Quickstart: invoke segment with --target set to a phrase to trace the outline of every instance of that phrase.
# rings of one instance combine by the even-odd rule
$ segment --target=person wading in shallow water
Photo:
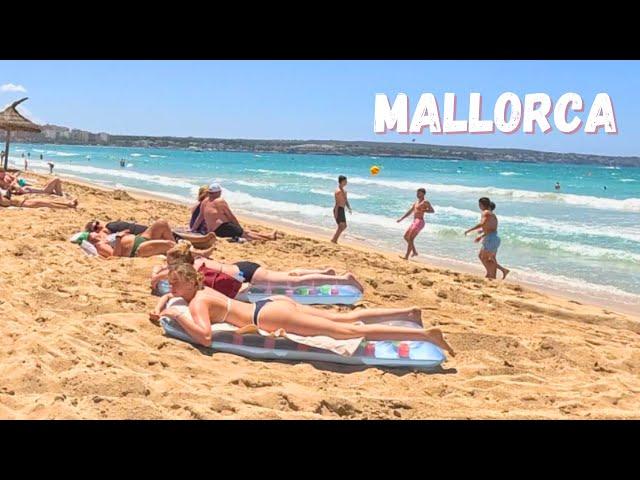
[[[407,212],[404,216],[397,220],[398,224],[412,213],[414,214],[414,219],[412,223],[405,233],[404,238],[407,242],[407,251],[403,259],[408,260],[410,253],[413,257],[418,255],[414,242],[419,232],[425,227],[425,222],[424,217],[425,213],[434,213],[434,210],[430,202],[425,199],[426,190],[423,187],[417,190],[417,200]]]
[[[476,230],[482,229],[483,233],[475,239],[476,243],[482,241],[482,246],[479,254],[479,258],[486,270],[486,278],[495,279],[497,270],[501,271],[503,275],[503,280],[507,276],[510,270],[503,267],[498,263],[496,257],[501,241],[497,234],[498,224],[497,216],[492,212],[496,207],[495,203],[491,202],[486,196],[479,199],[479,207],[482,213],[481,219],[480,223],[466,231],[465,235]]]

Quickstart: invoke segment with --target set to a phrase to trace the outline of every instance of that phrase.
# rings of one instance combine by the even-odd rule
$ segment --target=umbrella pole
[[[7,130],[7,133],[5,147],[4,169],[6,171],[7,171],[8,165],[9,147],[10,141],[10,130]]]

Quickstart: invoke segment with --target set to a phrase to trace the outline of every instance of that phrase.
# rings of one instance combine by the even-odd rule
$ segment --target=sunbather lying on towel
[[[95,232],[106,238],[108,235],[121,232],[125,230],[134,235],[141,235],[149,239],[163,239],[176,241],[181,238],[192,239],[196,239],[200,242],[205,243],[210,243],[216,240],[215,234],[211,233],[204,235],[179,232],[178,237],[166,220],[157,220],[150,226],[124,221],[114,221],[106,223],[98,220],[93,220],[85,225],[85,232]]]
[[[455,356],[453,349],[444,339],[442,332],[438,328],[427,329],[417,329],[387,325],[369,324],[362,325],[353,323],[359,321],[379,321],[403,319],[407,320],[411,317],[415,317],[417,309],[371,309],[341,313],[337,313],[298,304],[285,296],[277,296],[252,304],[243,303],[229,298],[222,294],[202,285],[201,275],[189,264],[180,264],[170,271],[169,278],[172,292],[160,300],[166,302],[170,295],[179,296],[189,303],[189,316],[174,308],[158,311],[165,306],[161,304],[149,318],[154,321],[165,315],[175,319],[194,341],[204,346],[209,346],[211,342],[211,324],[225,322],[240,328],[253,324],[263,330],[271,332],[281,329],[294,334],[309,336],[325,335],[337,339],[346,339],[363,337],[368,340],[406,340],[429,341]]]
[[[45,207],[57,209],[76,208],[78,204],[78,200],[62,200],[58,198],[52,199],[41,199],[19,198],[0,196],[0,206],[5,207],[9,207],[40,208]]]
[[[156,255],[164,254],[177,244],[173,240],[173,236],[165,221],[160,221],[155,223],[141,234],[137,235],[132,234],[127,230],[108,235],[103,232],[85,232],[88,241],[95,246],[100,256],[104,258],[119,257],[148,257]],[[208,256],[212,249],[206,250],[199,250],[193,249],[193,254]],[[168,235],[172,239],[166,239]]]
[[[173,248],[167,252],[167,265],[155,267],[152,273],[152,289],[155,289],[158,282],[167,278],[170,268],[181,263],[185,263],[194,266],[203,276],[204,285],[220,292],[231,298],[235,298],[240,291],[243,283],[264,284],[285,284],[293,288],[321,283],[330,283],[340,285],[353,285],[362,292],[363,287],[353,274],[348,272],[343,275],[336,275],[334,269],[296,269],[285,272],[270,270],[254,262],[242,261],[228,264],[205,258],[194,259],[189,242],[181,241]]]
[[[47,182],[44,187],[38,187],[23,185],[20,184],[20,179],[12,175],[5,172],[0,172],[0,188],[10,191],[15,195],[32,194],[45,194],[63,196],[62,185],[62,180],[55,178]]]

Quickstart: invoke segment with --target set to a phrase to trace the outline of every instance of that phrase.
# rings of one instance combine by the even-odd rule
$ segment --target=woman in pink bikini
[[[404,238],[407,243],[407,249],[406,254],[403,259],[408,260],[410,254],[417,257],[418,253],[415,247],[414,240],[425,225],[424,217],[425,213],[434,213],[434,210],[430,202],[425,199],[426,190],[420,187],[417,191],[417,200],[406,213],[406,214],[396,221],[399,223],[413,213],[415,215],[412,223],[405,233]]]

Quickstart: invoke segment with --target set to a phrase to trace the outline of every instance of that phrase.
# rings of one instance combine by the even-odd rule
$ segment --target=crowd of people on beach
[[[165,256],[166,264],[152,268],[150,284],[153,292],[163,280],[170,284],[170,292],[162,295],[149,318],[155,322],[162,316],[172,317],[198,344],[207,345],[211,342],[211,323],[226,322],[241,328],[250,324],[268,331],[282,329],[300,335],[325,335],[336,339],[363,338],[367,340],[419,340],[432,342],[453,355],[453,351],[439,329],[412,328],[381,324],[387,319],[411,321],[421,325],[420,309],[374,308],[340,313],[299,304],[288,296],[275,295],[251,304],[243,303],[243,295],[252,284],[280,284],[292,287],[323,283],[352,286],[362,293],[365,288],[352,272],[337,273],[333,268],[292,268],[286,271],[276,271],[248,259],[226,264],[212,258],[217,238],[228,238],[231,242],[275,241],[282,235],[276,230],[264,233],[244,228],[222,195],[222,186],[216,181],[200,187],[196,203],[191,208],[188,228],[174,228],[165,220],[158,220],[149,225],[132,222],[91,220],[74,240],[78,243],[88,242],[102,259]],[[40,186],[32,185],[17,174],[3,171],[0,175],[0,205],[33,208],[76,208],[79,200],[66,198],[61,179],[55,178]],[[498,270],[505,278],[510,271],[499,264],[496,257],[500,242],[495,204],[484,196],[477,201],[481,214],[480,222],[465,232],[482,231],[475,241],[481,244],[479,257],[486,270],[486,278],[495,279]],[[420,187],[416,193],[417,199],[397,222],[413,216],[412,222],[404,234],[407,247],[403,260],[419,255],[414,242],[425,226],[425,215],[434,213],[434,208],[426,197],[426,190]],[[353,212],[346,193],[347,178],[341,175],[338,179],[333,212],[337,228],[331,242],[336,243],[347,228],[346,211]],[[188,313],[168,305],[169,299],[181,297],[189,306]],[[41,195],[37,199],[25,195]],[[25,171],[29,164],[25,158]]]
[[[340,313],[299,304],[286,295],[274,295],[253,304],[244,303],[240,298],[252,284],[286,285],[292,287],[315,284],[349,285],[363,292],[365,288],[352,272],[338,274],[334,268],[295,268],[285,271],[276,271],[250,260],[227,263],[216,261],[212,256],[217,238],[228,238],[232,241],[272,241],[278,239],[279,231],[266,234],[244,228],[222,196],[222,188],[216,181],[199,188],[198,201],[191,209],[189,227],[186,231],[171,227],[167,221],[159,220],[148,226],[131,222],[117,221],[105,223],[99,220],[89,221],[75,241],[79,243],[85,241],[93,245],[101,258],[166,256],[166,264],[152,268],[150,286],[154,292],[162,281],[169,281],[170,291],[160,298],[150,320],[157,322],[162,315],[175,319],[195,342],[205,346],[211,344],[211,324],[226,322],[240,328],[253,325],[267,331],[282,329],[295,334],[308,336],[325,335],[336,339],[363,338],[370,340],[419,340],[432,342],[453,355],[453,351],[438,328],[425,329],[379,324],[387,320],[404,320],[422,325],[420,311],[416,308],[376,308]],[[167,305],[169,299],[180,297],[189,304],[188,313]],[[207,248],[195,248],[194,243],[210,246]]]
[[[253,304],[243,303],[243,294],[253,284],[280,284],[292,287],[322,283],[351,286],[363,293],[364,287],[352,272],[337,273],[333,268],[292,268],[286,271],[276,271],[248,259],[226,264],[212,258],[217,238],[227,238],[233,242],[274,241],[282,235],[276,230],[264,233],[244,228],[222,195],[222,186],[215,181],[199,188],[197,201],[191,208],[188,228],[173,228],[166,220],[158,220],[149,225],[120,221],[105,222],[98,220],[89,221],[74,241],[91,244],[101,259],[166,256],[166,264],[152,268],[150,283],[153,292],[162,281],[170,283],[170,292],[162,295],[149,319],[155,322],[162,316],[174,318],[196,343],[208,346],[211,341],[211,324],[224,321],[240,328],[250,325],[269,331],[283,329],[291,333],[308,336],[323,335],[336,339],[363,338],[367,340],[419,340],[431,342],[453,355],[453,351],[438,328],[412,328],[379,323],[389,319],[411,321],[423,326],[418,308],[370,308],[341,313],[299,304],[288,296],[274,295]],[[32,185],[17,174],[2,171],[0,175],[1,205],[32,208],[76,208],[79,200],[66,198],[61,179],[54,178],[42,186]],[[509,271],[498,263],[496,256],[500,242],[495,204],[484,196],[477,201],[481,214],[480,222],[465,232],[482,231],[475,241],[481,243],[479,257],[486,270],[486,278],[495,279],[498,270],[506,277]],[[403,260],[418,255],[414,240],[425,226],[425,214],[434,213],[434,208],[426,197],[426,190],[421,188],[416,191],[417,199],[397,223],[413,215],[412,223],[403,235],[407,245]],[[353,212],[346,193],[347,178],[340,175],[335,193],[334,218],[338,227],[331,241],[335,244],[347,227],[345,211]],[[169,299],[180,297],[189,304],[188,313],[168,305]],[[39,194],[40,198],[24,197]]]

